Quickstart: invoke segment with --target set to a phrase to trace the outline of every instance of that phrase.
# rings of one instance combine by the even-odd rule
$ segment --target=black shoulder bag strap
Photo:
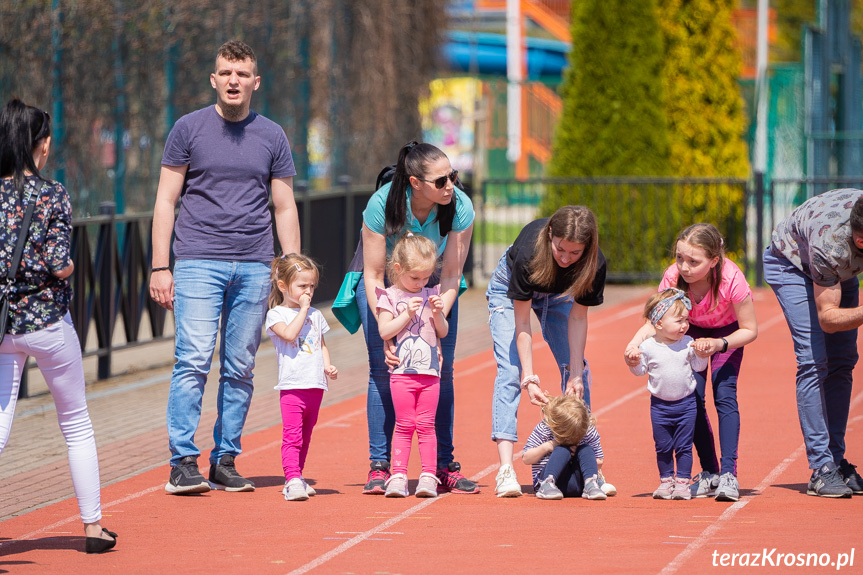
[[[22,257],[25,243],[29,232],[29,228],[38,198],[38,192],[33,198],[34,194],[28,195],[27,206],[24,215],[21,228],[9,269],[6,276],[9,284],[13,283]]]

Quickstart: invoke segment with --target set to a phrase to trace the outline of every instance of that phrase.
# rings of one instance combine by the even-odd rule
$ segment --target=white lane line
[[[748,497],[733,504],[726,510],[675,558],[660,571],[660,575],[670,575],[675,573],[697,552],[706,544],[711,537],[715,534],[756,496],[762,493],[771,486],[794,461],[805,453],[805,443],[802,444],[772,470],[755,488],[755,495]],[[851,403],[850,408],[856,407],[863,399],[863,393],[859,393]]]

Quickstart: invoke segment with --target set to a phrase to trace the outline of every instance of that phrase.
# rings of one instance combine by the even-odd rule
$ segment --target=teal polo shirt
[[[436,219],[438,207],[433,207],[426,221],[422,224],[412,215],[411,202],[412,189],[407,187],[407,207],[406,222],[400,233],[386,238],[387,255],[391,254],[394,245],[403,235],[409,231],[416,235],[421,235],[433,241],[438,249],[438,257],[442,256],[446,245],[447,238],[440,235],[439,223]],[[385,209],[387,197],[391,187],[391,183],[387,183],[374,193],[370,199],[363,213],[363,221],[367,228],[376,233],[385,235]],[[455,188],[455,193],[453,201],[456,201],[456,213],[453,220],[452,231],[459,232],[468,229],[473,223],[475,215],[471,200],[461,189]]]

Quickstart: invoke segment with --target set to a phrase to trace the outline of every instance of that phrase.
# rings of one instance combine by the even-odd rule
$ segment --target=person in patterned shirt
[[[863,479],[845,457],[845,435],[850,407],[854,368],[858,360],[857,329],[863,322],[863,308],[859,303],[859,275],[863,269],[863,189],[838,189],[813,197],[797,208],[774,228],[770,245],[763,255],[764,277],[778,298],[793,338],[797,362],[796,393],[799,419],[804,438],[809,466],[813,471],[807,487],[808,495],[838,498],[863,493]]]
[[[115,547],[117,534],[101,527],[100,480],[96,444],[85,396],[85,382],[80,344],[69,313],[72,291],[68,278],[74,269],[70,251],[71,223],[71,205],[68,193],[61,183],[43,180],[40,174],[48,159],[51,143],[50,118],[46,112],[13,98],[0,112],[0,209],[3,217],[0,227],[0,289],[6,290],[9,298],[9,316],[5,336],[0,344],[0,454],[4,449],[10,434],[23,369],[29,355],[35,359],[55,402],[59,425],[67,444],[71,475],[85,532],[85,552],[102,553]],[[24,223],[24,215],[30,201],[35,203],[21,259],[13,283],[6,285],[6,275],[12,263],[14,249]]]

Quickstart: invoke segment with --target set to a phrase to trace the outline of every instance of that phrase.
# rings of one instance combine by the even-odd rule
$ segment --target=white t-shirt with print
[[[303,325],[295,341],[285,341],[270,329],[279,322],[289,324],[300,311],[280,305],[268,311],[265,322],[266,332],[273,342],[277,353],[278,371],[278,383],[274,388],[279,390],[292,389],[328,389],[327,380],[324,371],[324,363],[322,349],[322,335],[329,331],[328,324],[320,311],[310,306]]]

